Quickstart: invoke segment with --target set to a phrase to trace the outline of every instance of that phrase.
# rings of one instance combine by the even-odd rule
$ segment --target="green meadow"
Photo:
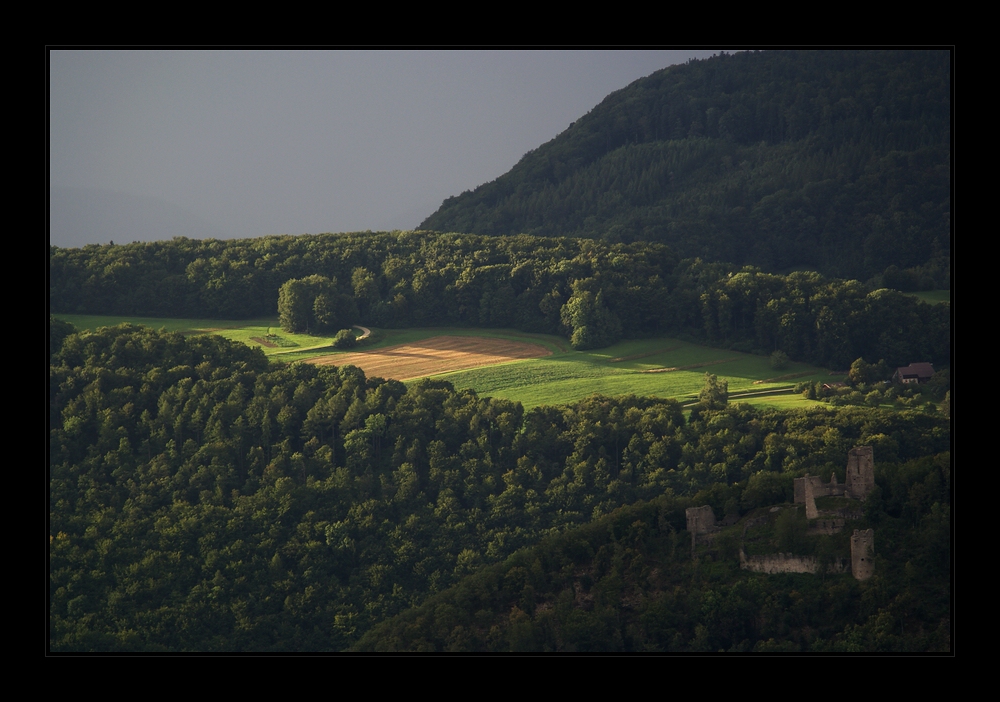
[[[728,381],[732,401],[784,407],[799,407],[815,403],[790,392],[801,381],[829,379],[829,371],[805,364],[791,363],[788,368],[779,372],[771,368],[769,358],[702,346],[665,337],[652,339],[622,341],[608,348],[591,351],[564,351],[545,357],[506,364],[440,374],[457,388],[472,388],[482,395],[520,401],[526,407],[566,404],[596,393],[606,395],[630,394],[678,399],[682,402],[694,402],[703,386],[705,373],[712,373]]]
[[[164,328],[169,331],[185,333],[203,333],[223,329],[238,328],[255,325],[272,323],[276,325],[276,319],[239,320],[197,319],[147,317],[116,315],[93,315],[57,314],[56,317],[71,323],[79,330],[93,330],[105,326],[112,326],[124,323],[128,323],[146,326],[157,329]]]
[[[912,296],[930,304],[935,304],[947,302],[951,303],[950,290],[929,290],[931,291],[926,291],[910,293]]]
[[[450,382],[458,389],[472,388],[480,395],[519,401],[526,407],[568,404],[594,394],[613,395],[630,394],[677,399],[683,403],[695,402],[708,372],[728,381],[731,401],[785,408],[793,408],[819,404],[790,391],[798,382],[829,380],[830,371],[803,363],[792,363],[782,371],[771,369],[770,358],[703,346],[667,337],[623,341],[607,348],[589,351],[573,351],[565,339],[553,335],[524,333],[516,330],[437,327],[414,329],[373,329],[372,338],[357,349],[339,353],[330,347],[333,337],[320,337],[282,332],[274,317],[254,320],[203,320],[81,315],[59,315],[80,329],[94,329],[126,322],[190,334],[213,333],[254,346],[270,332],[280,345],[261,348],[274,361],[293,361],[360,350],[371,351],[442,335],[503,338],[538,344],[552,352],[550,356],[434,375]]]
[[[276,317],[244,320],[164,318],[96,315],[75,315],[67,314],[57,316],[73,324],[79,330],[93,330],[101,327],[128,323],[187,334],[214,333],[229,339],[262,348],[266,356],[281,357],[282,361],[313,357],[333,343],[333,334],[327,337],[288,333],[281,330]],[[270,342],[274,346],[267,346],[254,339],[267,339],[268,333],[275,335]]]

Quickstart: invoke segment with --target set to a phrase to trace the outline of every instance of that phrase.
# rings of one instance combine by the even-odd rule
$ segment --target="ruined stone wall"
[[[848,453],[848,462],[846,472],[846,483],[842,485],[838,484],[836,474],[832,475],[828,484],[824,484],[818,476],[807,475],[793,480],[794,503],[806,505],[806,517],[811,520],[821,516],[815,505],[816,497],[836,497],[843,496],[863,501],[874,487],[873,454],[872,446],[852,448]]]
[[[741,561],[740,565],[742,569],[769,574],[782,573],[816,573],[819,568],[816,558],[811,556],[797,556],[790,554],[780,553],[751,556],[747,557],[741,550]]]
[[[833,518],[835,519],[818,519],[808,525],[807,533],[811,535],[815,534],[830,535],[838,533],[844,529],[845,525],[845,519]]]
[[[824,484],[819,476],[812,476],[808,475],[793,480],[794,491],[794,500],[796,504],[806,504],[807,518],[814,519],[819,517],[814,498],[831,496],[836,497],[845,496],[848,486],[838,484],[836,474],[832,475],[829,484]]]
[[[797,556],[790,554],[780,553],[752,556],[747,557],[741,549],[740,556],[740,565],[742,569],[768,574],[785,573],[809,573],[814,574],[820,571],[821,565],[814,556]],[[839,559],[828,566],[830,571],[839,573],[846,572],[849,566],[845,559]]]
[[[846,507],[841,509],[831,511],[827,514],[829,516],[846,520],[854,520],[863,518],[864,514],[864,511],[860,509]]]

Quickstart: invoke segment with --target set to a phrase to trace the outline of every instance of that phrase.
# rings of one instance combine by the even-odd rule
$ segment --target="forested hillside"
[[[743,52],[666,68],[615,92],[554,139],[525,155],[507,174],[446,201],[419,226],[424,229],[494,235],[527,234],[596,238],[611,242],[654,241],[670,245],[680,256],[754,265],[772,273],[803,266],[831,276],[868,280],[888,273],[892,286],[949,287],[950,205],[950,53],[945,50],[895,51],[805,51]]]
[[[456,391],[445,382],[423,381],[410,386],[369,377],[352,367],[271,366],[260,351],[214,336],[185,337],[126,325],[73,335],[53,324],[49,385],[50,555],[50,644],[53,651],[322,651],[347,649],[377,624],[549,535],[560,534],[640,500],[701,494],[722,514],[738,514],[790,498],[792,477],[808,472],[827,476],[840,468],[850,447],[871,444],[881,465],[933,456],[949,448],[951,423],[945,416],[854,407],[787,413],[742,407],[698,408],[687,422],[673,400],[596,397],[569,407],[541,407],[525,412],[519,404]],[[920,490],[885,488],[898,505],[889,510],[917,525],[934,503],[947,504],[947,473],[919,474]],[[947,513],[930,524],[939,545],[941,528],[947,562]],[[913,577],[942,564],[913,560]],[[874,612],[895,592],[874,590],[873,597]],[[920,622],[932,622],[941,607],[936,602]],[[688,624],[681,623],[679,643],[687,646]],[[678,501],[665,524],[677,524]],[[857,617],[837,619],[838,632]]]
[[[604,347],[620,339],[683,332],[718,346],[769,354],[779,349],[792,358],[844,370],[857,358],[898,366],[919,360],[947,366],[950,360],[950,306],[930,305],[898,292],[802,271],[784,276],[689,259],[681,260],[667,246],[652,243],[612,244],[587,239],[440,235],[424,231],[265,237],[230,241],[177,239],[167,242],[50,250],[50,309],[54,312],[240,319],[277,313],[282,285],[323,275],[323,309],[375,326],[432,326],[506,327],[565,335],[577,349]],[[314,310],[319,292],[287,309]],[[304,282],[286,287],[286,294],[314,289]]]
[[[880,464],[876,477],[878,492],[855,525],[875,528],[877,575],[863,583],[844,573],[762,575],[739,569],[742,525],[766,523],[764,548],[817,555],[826,561],[849,554],[849,534],[809,536],[804,516],[785,504],[775,519],[773,508],[748,510],[747,517],[692,554],[685,528],[685,506],[709,504],[721,515],[727,502],[747,506],[763,496],[752,487],[716,485],[688,499],[669,494],[621,508],[578,529],[547,537],[538,544],[464,579],[426,602],[372,628],[354,648],[361,651],[543,652],[948,652],[950,648],[950,455],[946,453],[900,464]],[[776,492],[771,497],[780,503],[785,497]]]

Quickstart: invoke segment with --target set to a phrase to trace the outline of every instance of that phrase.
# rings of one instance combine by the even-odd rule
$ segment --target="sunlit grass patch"
[[[323,357],[329,364],[338,365],[338,356],[348,362],[358,352],[372,352],[444,336],[496,339],[541,345],[552,355],[463,370],[438,371],[432,376],[450,381],[457,389],[473,388],[480,396],[494,396],[521,402],[525,407],[570,404],[593,394],[614,395],[630,394],[677,399],[683,403],[695,402],[709,372],[728,382],[731,401],[788,409],[822,404],[789,392],[798,382],[828,379],[828,371],[802,363],[793,363],[779,373],[770,366],[770,358],[704,346],[668,337],[622,341],[604,349],[573,351],[566,340],[555,335],[525,333],[517,330],[444,327],[397,329],[373,329],[373,337],[355,349],[340,351],[332,348],[333,337],[289,333],[281,330],[275,317],[252,320],[186,319],[85,315],[58,315],[83,330],[127,322],[191,334],[212,333],[262,349],[275,362],[293,362]]]
[[[950,290],[930,290],[911,293],[907,293],[930,304],[936,304],[951,301]]]
[[[187,333],[206,333],[237,329],[250,325],[257,326],[271,324],[277,329],[277,320],[265,318],[248,320],[202,319],[146,317],[125,315],[95,315],[55,314],[56,317],[71,323],[79,330],[95,330],[101,327],[118,325],[124,323],[147,326],[156,329],[164,328],[168,331]]]

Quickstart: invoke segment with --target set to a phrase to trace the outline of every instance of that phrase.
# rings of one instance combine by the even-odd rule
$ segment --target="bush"
[[[777,370],[784,370],[788,368],[789,364],[789,359],[786,353],[780,350],[776,350],[771,354],[770,361],[772,369]]]
[[[333,340],[332,347],[339,349],[345,349],[354,348],[357,344],[357,340],[352,329],[343,329],[338,331]]]

